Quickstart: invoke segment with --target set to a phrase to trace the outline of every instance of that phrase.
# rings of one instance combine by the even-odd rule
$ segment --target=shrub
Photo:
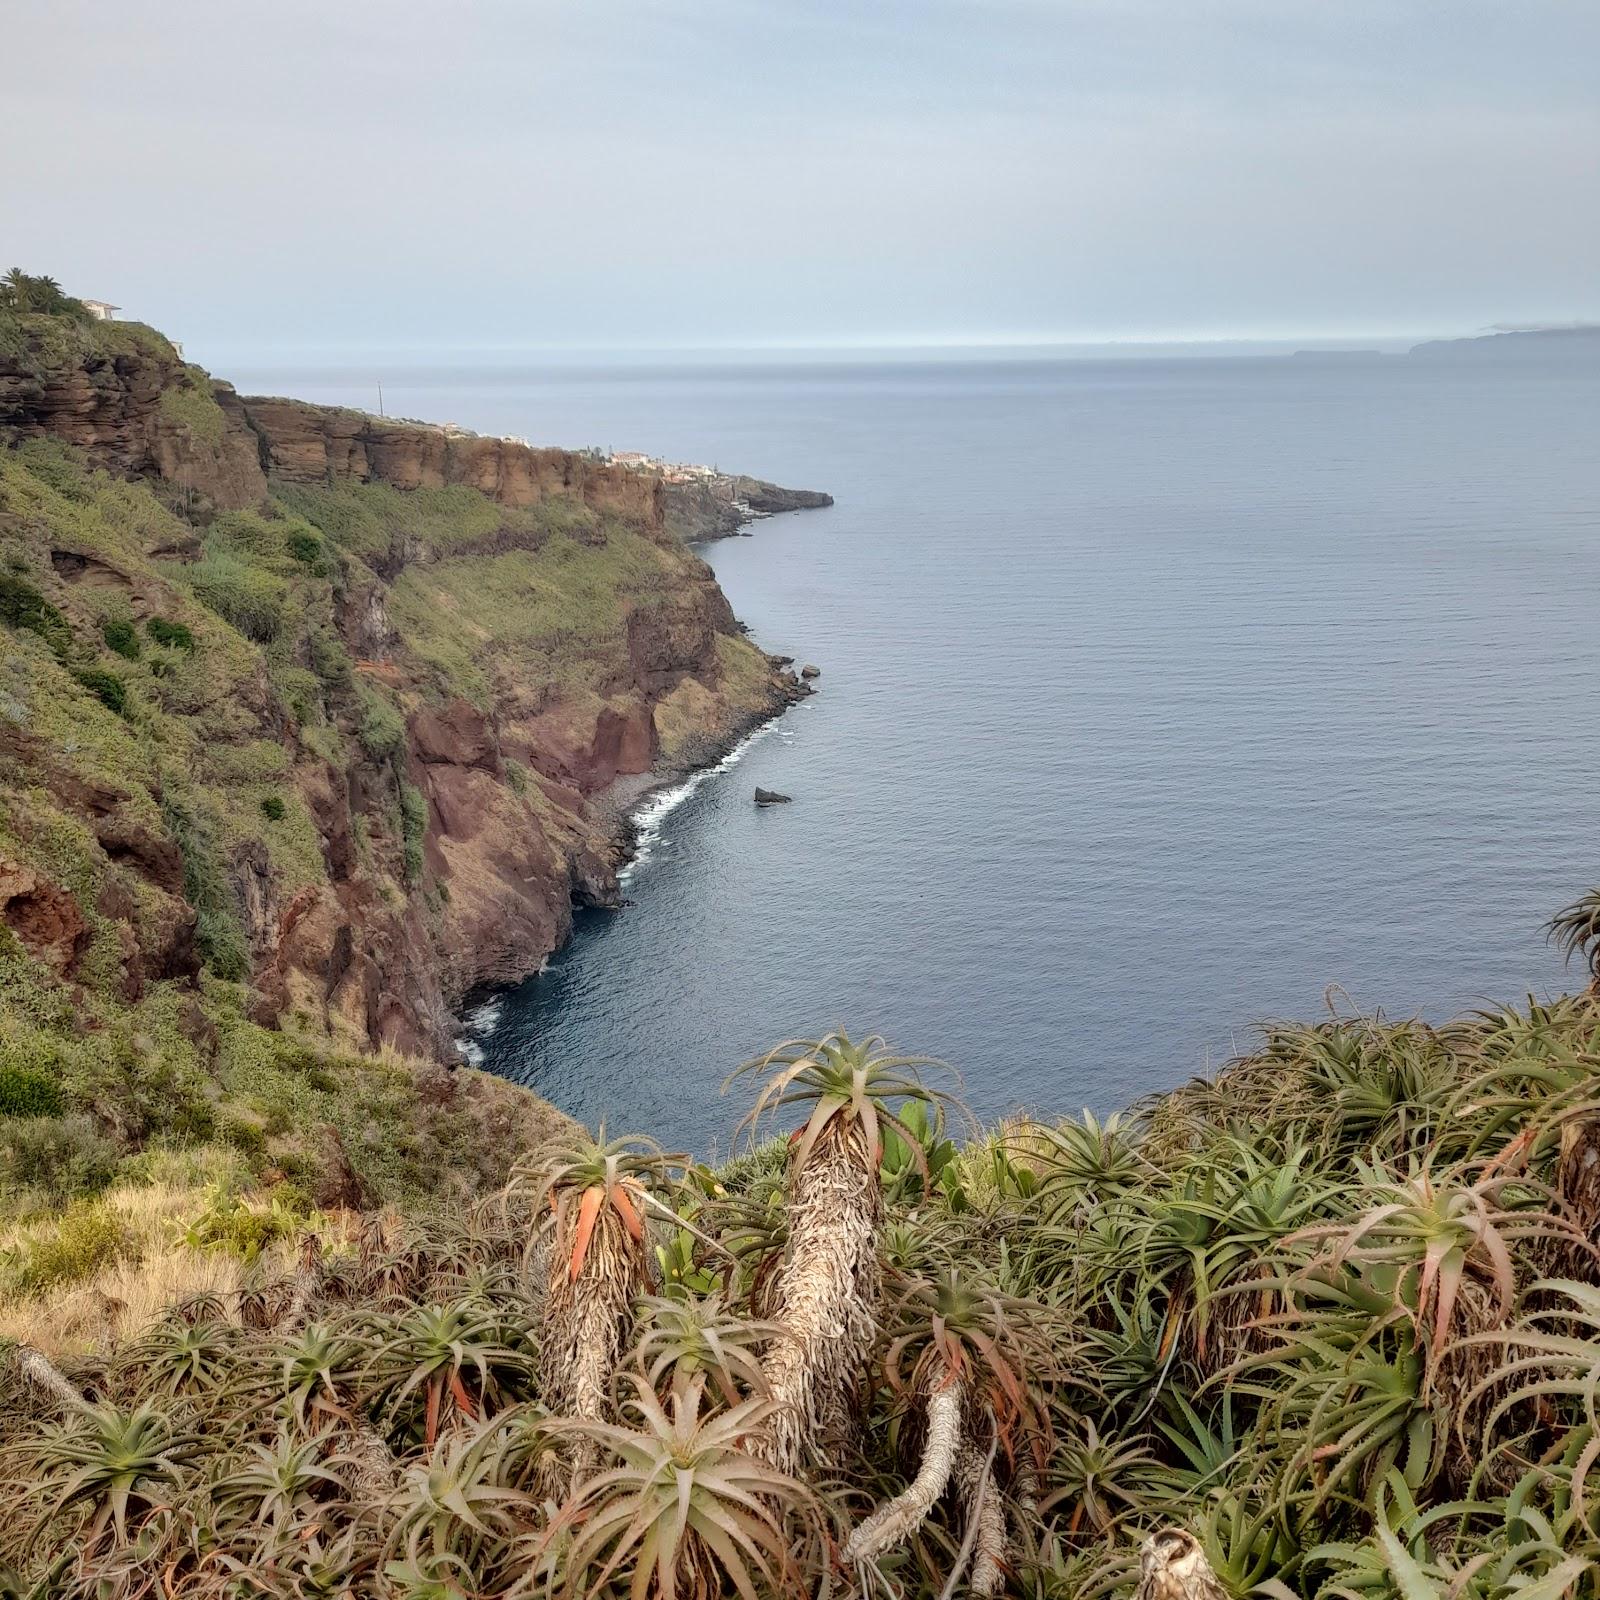
[[[151,617],[146,624],[146,630],[154,642],[191,652],[196,649],[196,641],[192,632],[186,625],[160,617]]]
[[[271,821],[282,821],[287,813],[284,801],[278,795],[271,795],[261,800],[261,811],[266,818]]]
[[[337,635],[330,630],[319,630],[311,634],[309,645],[311,667],[317,678],[324,684],[333,688],[349,688],[353,678],[353,670],[350,656]]]
[[[281,629],[287,592],[283,582],[248,564],[226,549],[210,550],[181,574],[198,598],[245,637],[257,643],[270,643]]]
[[[245,1117],[233,1114],[226,1114],[218,1119],[217,1135],[224,1142],[248,1157],[257,1158],[264,1156],[266,1148],[266,1136],[263,1127]]]
[[[109,649],[128,660],[138,660],[141,654],[141,645],[137,632],[131,623],[123,619],[115,619],[104,622],[101,630],[103,640]]]
[[[36,1068],[14,1062],[0,1061],[0,1117],[58,1117],[64,1109],[64,1101],[59,1085],[50,1076]]]
[[[236,1195],[217,1189],[209,1193],[207,1209],[190,1222],[182,1234],[183,1242],[193,1248],[225,1251],[249,1262],[258,1258],[262,1251],[277,1241],[294,1237],[306,1218],[292,1203],[298,1196],[291,1194],[285,1199],[275,1197],[267,1209],[248,1208]]]
[[[8,572],[0,574],[0,622],[15,629],[34,632],[46,642],[59,658],[71,642],[71,629],[62,614],[44,598],[41,592],[20,577]]]
[[[363,695],[362,719],[357,730],[358,739],[368,754],[375,760],[386,760],[392,758],[402,749],[405,739],[405,723],[398,711],[375,694],[368,692]]]
[[[318,563],[323,553],[322,541],[317,535],[305,529],[297,529],[288,535],[286,543],[289,554],[296,560],[309,566]]]
[[[62,1216],[53,1234],[34,1241],[24,1248],[16,1277],[17,1287],[24,1294],[34,1294],[64,1285],[78,1283],[115,1261],[127,1244],[126,1230],[116,1217],[99,1204],[81,1203],[71,1206]]]
[[[127,714],[127,687],[123,680],[114,673],[104,669],[90,667],[78,671],[74,675],[79,684],[99,699],[102,703],[119,716]]]
[[[14,1118],[0,1121],[0,1192],[11,1194],[37,1189],[59,1204],[74,1195],[96,1192],[110,1184],[122,1152],[88,1116]]]

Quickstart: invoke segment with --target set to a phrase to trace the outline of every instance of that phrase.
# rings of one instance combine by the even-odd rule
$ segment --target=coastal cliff
[[[574,903],[615,904],[622,851],[610,790],[711,760],[803,688],[745,638],[711,572],[668,527],[664,481],[581,454],[277,398],[240,398],[143,326],[0,312],[0,609],[7,654],[0,689],[0,932],[45,982],[113,1009],[139,1006],[160,985],[236,984],[253,1021],[327,1037],[351,1049],[449,1055],[453,1010],[471,987],[522,978],[568,937]]]
[[[686,469],[651,463],[664,479],[664,514],[667,528],[686,542],[700,542],[739,535],[754,520],[794,510],[826,508],[834,503],[831,495],[818,491],[789,489],[744,475],[723,473],[704,468]]]

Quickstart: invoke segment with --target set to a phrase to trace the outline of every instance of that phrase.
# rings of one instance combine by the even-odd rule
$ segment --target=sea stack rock
[[[757,786],[754,792],[754,799],[757,806],[764,807],[779,804],[791,803],[792,797]]]
[[[821,677],[821,669],[813,664],[808,663],[802,667],[800,675],[804,680],[812,680]]]

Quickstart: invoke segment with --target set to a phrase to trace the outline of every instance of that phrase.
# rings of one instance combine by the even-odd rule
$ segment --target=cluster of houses
[[[612,451],[605,459],[610,464],[634,471],[658,474],[668,483],[683,483],[714,480],[722,475],[714,467],[692,464],[673,463],[636,451]]]

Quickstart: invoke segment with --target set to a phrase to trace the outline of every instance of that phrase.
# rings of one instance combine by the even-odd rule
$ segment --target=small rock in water
[[[821,676],[821,669],[813,664],[807,664],[802,667],[800,676],[804,679],[814,679]]]
[[[759,806],[766,806],[791,802],[791,796],[757,786],[754,792],[755,803]]]

